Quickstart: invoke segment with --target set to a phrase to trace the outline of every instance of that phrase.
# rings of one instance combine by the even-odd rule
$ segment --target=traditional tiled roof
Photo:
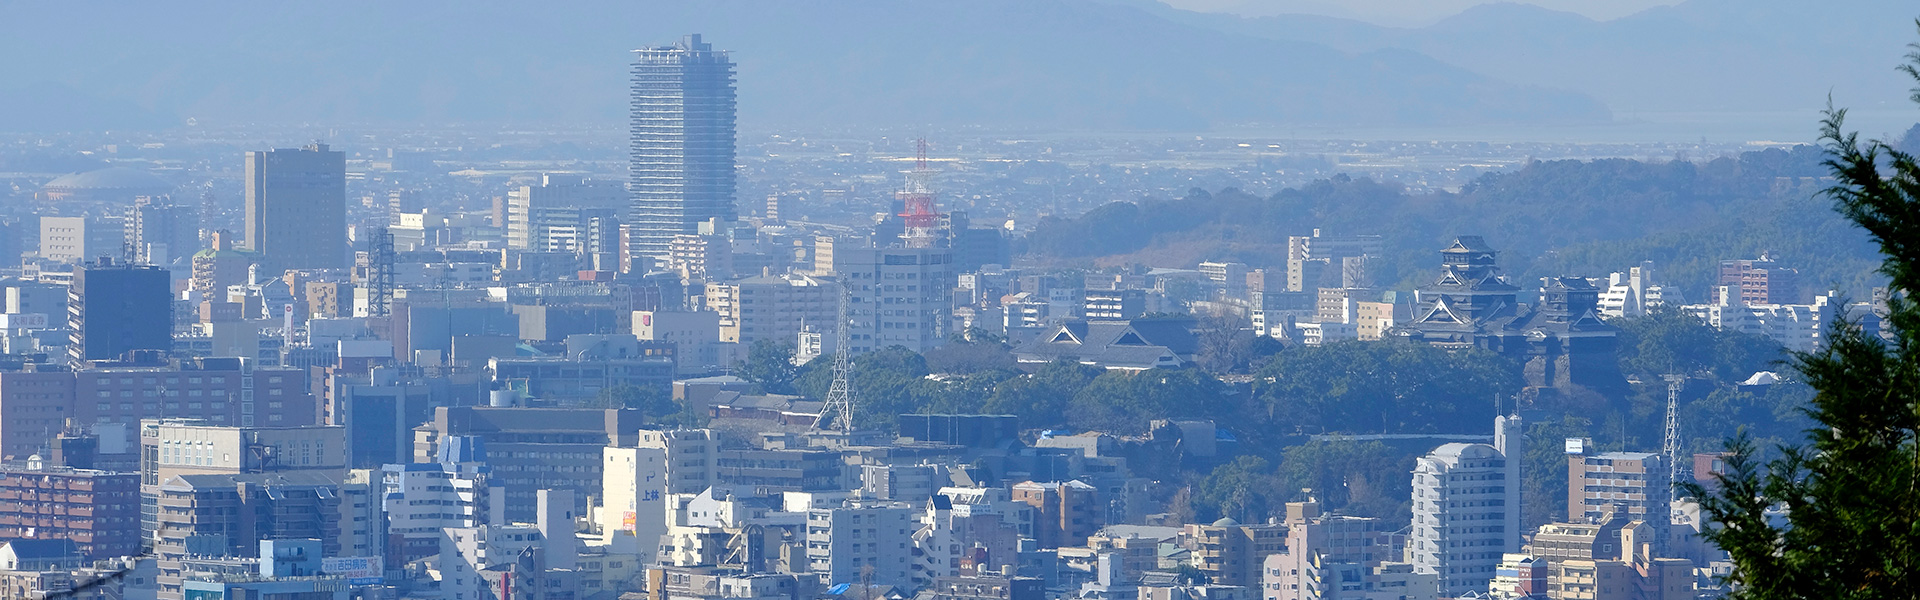
[[[1021,362],[1036,363],[1069,360],[1111,368],[1130,368],[1177,367],[1189,361],[1199,345],[1193,330],[1194,321],[1186,319],[1137,319],[1133,320],[1077,320],[1067,322],[1017,348],[1015,354]]]

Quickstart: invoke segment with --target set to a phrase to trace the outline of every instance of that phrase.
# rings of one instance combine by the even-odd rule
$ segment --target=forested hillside
[[[1102,266],[1136,261],[1156,266],[1191,266],[1196,260],[1233,260],[1257,267],[1284,268],[1286,236],[1308,234],[1317,227],[1333,234],[1368,233],[1385,236],[1389,255],[1375,275],[1381,285],[1408,287],[1426,281],[1437,263],[1436,250],[1457,235],[1481,235],[1502,252],[1503,269],[1519,283],[1550,275],[1602,276],[1652,259],[1665,280],[1679,285],[1691,299],[1703,298],[1718,260],[1754,257],[1767,250],[1801,271],[1809,294],[1832,283],[1859,297],[1873,284],[1874,253],[1864,234],[1833,212],[1825,198],[1816,197],[1823,173],[1817,148],[1800,146],[1789,149],[1770,149],[1702,162],[1648,162],[1623,159],[1535,162],[1513,172],[1485,174],[1457,193],[1410,194],[1394,185],[1342,175],[1261,198],[1235,189],[1191,191],[1185,198],[1112,203],[1074,218],[1044,219],[1024,243],[1029,256],[1044,264]]]

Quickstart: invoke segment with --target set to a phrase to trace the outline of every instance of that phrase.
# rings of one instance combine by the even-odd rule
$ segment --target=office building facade
[[[762,276],[726,283],[710,283],[706,285],[705,300],[707,309],[719,314],[719,342],[735,342],[748,346],[760,340],[769,339],[783,343],[790,342],[804,327],[833,336],[841,298],[841,286],[806,276],[790,275],[786,276]]]
[[[578,243],[575,235],[586,228],[590,219],[600,210],[616,210],[626,205],[627,193],[621,186],[562,174],[545,174],[539,186],[520,186],[510,190],[505,204],[507,245],[511,249],[545,250],[572,250]]]
[[[96,218],[43,216],[39,218],[40,241],[39,250],[41,258],[58,262],[78,264],[89,262],[102,257],[118,259],[124,255],[123,238],[123,221],[117,217]]]
[[[260,253],[274,270],[343,268],[349,265],[346,236],[345,153],[332,150],[325,144],[313,144],[302,148],[248,152],[246,157],[245,224],[244,248]]]
[[[951,250],[942,248],[848,248],[835,250],[834,270],[839,282],[849,289],[850,353],[861,354],[898,345],[916,352],[925,352],[945,342],[949,333],[948,323],[955,280]]]
[[[442,440],[451,436],[470,436],[484,440],[490,472],[489,485],[503,488],[502,503],[496,508],[507,522],[526,522],[536,517],[536,502],[539,490],[575,490],[576,512],[585,513],[587,497],[602,497],[602,449],[609,445],[633,447],[644,415],[636,409],[462,407],[436,407],[431,420],[413,429],[415,444],[414,463],[433,462]]]
[[[134,350],[168,351],[173,347],[172,322],[171,279],[167,271],[157,268],[116,263],[111,259],[103,259],[96,264],[76,269],[69,293],[69,360],[74,361],[117,359]]]
[[[223,475],[186,475],[169,480],[158,492],[159,518],[153,540],[158,566],[159,598],[185,598],[182,584],[187,578],[183,564],[193,557],[247,556],[264,539],[318,539],[323,556],[348,556],[353,550],[347,541],[356,536],[353,529],[369,526],[366,522],[354,520],[343,507],[342,481],[318,472]]]
[[[174,204],[163,200],[140,198],[126,211],[124,219],[124,237],[130,255],[136,263],[155,265],[164,267],[191,256],[200,249],[198,230],[198,215],[194,207]]]

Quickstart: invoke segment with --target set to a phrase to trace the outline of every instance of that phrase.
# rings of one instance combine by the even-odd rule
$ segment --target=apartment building
[[[1617,510],[1630,520],[1642,521],[1654,528],[1657,536],[1654,541],[1657,552],[1665,549],[1671,522],[1672,481],[1665,457],[1656,453],[1634,452],[1613,452],[1591,453],[1569,451],[1568,456],[1568,508],[1570,517],[1592,523],[1602,523],[1610,520]],[[1581,443],[1578,447],[1585,448],[1592,444]],[[1568,443],[1569,450],[1577,445]]]
[[[55,467],[33,463],[0,465],[0,539],[70,539],[88,560],[139,555],[141,545],[139,477],[135,474]]]
[[[731,282],[707,284],[705,292],[706,309],[719,313],[719,341],[738,343],[748,347],[763,338],[785,343],[792,341],[805,326],[824,331],[836,327],[840,306],[841,287],[833,283],[803,275],[752,277]]]
[[[1417,460],[1413,480],[1413,518],[1407,555],[1416,573],[1437,575],[1440,596],[1455,598],[1474,590],[1484,594],[1504,554],[1520,550],[1520,462],[1525,446],[1519,417],[1497,417],[1495,444],[1448,443]]]
[[[915,507],[905,503],[850,503],[840,507],[808,510],[806,526],[806,552],[808,571],[819,576],[823,583],[869,583],[905,587],[912,587],[910,536],[917,528]]]
[[[314,397],[307,391],[301,371],[289,368],[255,368],[251,361],[235,358],[200,358],[181,361],[171,366],[90,368],[74,371],[52,369],[0,372],[0,459],[23,460],[50,444],[53,435],[65,429],[67,423],[138,423],[143,419],[163,417],[205,420],[210,424],[290,427],[316,424],[319,410]],[[131,436],[120,443],[135,444]]]

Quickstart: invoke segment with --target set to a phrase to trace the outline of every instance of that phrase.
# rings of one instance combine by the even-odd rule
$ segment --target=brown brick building
[[[47,467],[35,469],[19,465],[0,466],[0,539],[71,539],[89,560],[136,555],[140,552],[141,542],[139,481],[137,474]]]
[[[1104,512],[1095,487],[1079,481],[1041,483],[1029,481],[1014,485],[1011,490],[1012,501],[1028,504],[1034,511],[1034,536],[1042,549],[1085,545],[1087,539],[1105,525]]]

